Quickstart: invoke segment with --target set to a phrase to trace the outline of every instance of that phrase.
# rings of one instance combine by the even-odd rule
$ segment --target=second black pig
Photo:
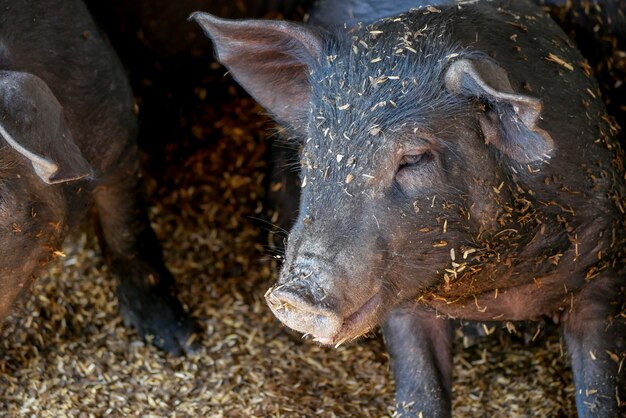
[[[138,153],[135,141],[137,126],[133,96],[120,63],[81,2],[64,0],[28,1],[1,0],[0,5],[0,318],[4,318],[16,298],[30,285],[41,268],[56,257],[64,237],[89,211],[94,204],[98,214],[98,229],[105,258],[113,274],[119,279],[118,292],[121,311],[126,322],[135,326],[143,337],[153,337],[154,345],[178,355],[189,348],[187,342],[194,329],[176,296],[174,279],[164,265],[158,243],[149,223],[142,198]]]
[[[624,158],[594,82],[581,56],[556,24],[535,6],[523,1],[492,1],[426,7],[350,29],[327,30],[281,21],[230,21],[199,13],[193,16],[213,39],[218,57],[235,79],[302,143],[300,213],[289,237],[285,261],[278,283],[265,295],[273,312],[284,324],[325,344],[337,345],[361,336],[380,323],[392,361],[399,412],[413,416],[451,416],[451,318],[490,321],[536,320],[548,316],[561,326],[573,372],[579,416],[612,417],[619,415],[626,341],[624,225]]]

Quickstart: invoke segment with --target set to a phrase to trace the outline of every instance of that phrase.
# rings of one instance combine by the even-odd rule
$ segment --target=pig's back
[[[100,174],[119,159],[137,129],[133,110],[133,96],[121,64],[107,41],[95,25],[86,7],[82,2],[74,0],[0,0],[0,70],[28,72],[43,79],[63,106],[67,121],[75,140],[85,156]]]
[[[390,17],[406,12],[412,9],[431,6],[448,5],[459,3],[459,0],[400,0],[385,2],[378,0],[346,0],[342,1],[328,0],[320,0],[316,4],[310,14],[309,23],[312,25],[327,28],[343,27],[344,25],[348,27],[354,26],[357,22],[366,23],[371,23],[381,18]]]

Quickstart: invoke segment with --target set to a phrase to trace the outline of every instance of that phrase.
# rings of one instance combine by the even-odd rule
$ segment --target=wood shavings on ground
[[[170,154],[181,159],[179,165],[171,161],[161,176],[149,179],[153,205],[150,211],[154,228],[161,241],[168,266],[177,278],[182,298],[204,331],[199,352],[191,357],[173,358],[144,343],[133,330],[126,328],[118,314],[114,286],[92,235],[80,231],[69,238],[63,250],[66,255],[38,280],[32,294],[6,323],[0,344],[0,415],[49,417],[132,416],[229,417],[392,416],[394,400],[393,383],[380,335],[335,349],[319,346],[290,333],[276,321],[262,298],[273,281],[272,260],[263,248],[263,233],[256,218],[261,216],[265,165],[262,150],[267,140],[266,126],[258,121],[258,109],[249,98],[240,98],[237,92],[222,105],[220,121],[206,121],[204,136],[216,138],[198,148],[198,144],[191,140],[171,145]],[[470,349],[457,348],[455,358],[454,411],[464,417],[496,416],[521,417],[539,413],[543,416],[570,415],[573,407],[573,390],[555,334],[530,348],[510,341],[503,346],[496,337]]]
[[[267,225],[257,219],[265,217],[264,200],[269,124],[257,116],[261,109],[232,84],[224,83],[223,69],[213,66],[213,74],[196,86],[195,102],[181,109],[179,137],[155,138],[157,145],[143,145],[152,155],[147,161],[152,224],[162,244],[167,265],[175,275],[183,301],[202,328],[201,347],[193,357],[172,358],[142,341],[133,329],[126,328],[118,314],[114,286],[91,233],[80,230],[67,239],[62,257],[38,280],[32,292],[4,324],[0,342],[0,416],[69,417],[131,416],[154,417],[392,417],[395,390],[382,339],[379,334],[336,349],[323,347],[289,332],[273,317],[262,296],[275,279],[274,262],[270,251],[264,247]],[[453,417],[482,417],[575,416],[573,385],[557,330],[550,327],[528,347],[499,331],[469,348],[463,348],[460,335],[455,342],[453,404]],[[617,48],[610,63],[610,75],[626,72],[626,61]],[[625,100],[609,94],[610,108],[623,115]],[[623,89],[608,78],[600,84]],[[161,92],[150,91],[145,100],[154,100]],[[145,84],[144,90],[157,88],[159,83]],[[136,88],[144,80],[137,75]]]

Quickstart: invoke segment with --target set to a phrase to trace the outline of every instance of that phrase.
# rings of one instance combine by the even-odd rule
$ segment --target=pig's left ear
[[[479,120],[486,142],[491,144],[510,157],[521,163],[528,163],[544,160],[549,157],[553,147],[553,141],[549,133],[538,127],[537,123],[543,106],[539,99],[514,92],[505,70],[488,57],[475,57],[458,59],[450,64],[445,75],[445,83],[448,90],[452,92],[471,97],[477,97],[487,102],[489,109],[479,115]]]
[[[65,122],[61,105],[43,80],[31,74],[25,73],[0,71],[0,136],[17,152],[30,160],[35,172],[44,182],[51,184],[67,182],[89,176],[92,172],[90,164],[85,160],[76,144]]]
[[[213,42],[218,60],[226,67],[237,82],[281,123],[285,123],[295,128],[302,128],[307,115],[311,91],[309,77],[310,65],[317,60],[322,51],[322,39],[317,33],[304,25],[292,22],[267,20],[237,20],[221,19],[206,13],[196,12],[189,17],[200,25]]]

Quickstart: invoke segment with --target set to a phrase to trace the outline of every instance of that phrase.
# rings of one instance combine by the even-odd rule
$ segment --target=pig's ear
[[[487,143],[491,144],[510,157],[521,163],[527,163],[544,160],[549,157],[553,147],[553,140],[547,132],[536,125],[541,113],[542,104],[539,99],[515,92],[511,85],[505,70],[492,60],[486,57],[458,59],[450,64],[445,75],[445,81],[447,89],[452,92],[471,97],[477,97],[487,102],[489,108],[479,116],[480,125]]]
[[[260,20],[234,20],[220,19],[206,13],[196,12],[189,17],[198,23],[212,40],[216,50],[217,58],[229,71],[236,81],[280,122],[299,128],[303,126],[307,113],[311,91],[309,79],[309,69],[311,64],[316,61],[322,52],[323,41],[316,32],[301,24],[284,21]]]
[[[31,74],[16,72],[0,72],[0,136],[17,152],[30,160],[37,175],[45,182],[49,184],[61,183],[78,179],[88,176],[92,173],[91,167],[82,155],[65,123],[62,107],[44,81]]]

